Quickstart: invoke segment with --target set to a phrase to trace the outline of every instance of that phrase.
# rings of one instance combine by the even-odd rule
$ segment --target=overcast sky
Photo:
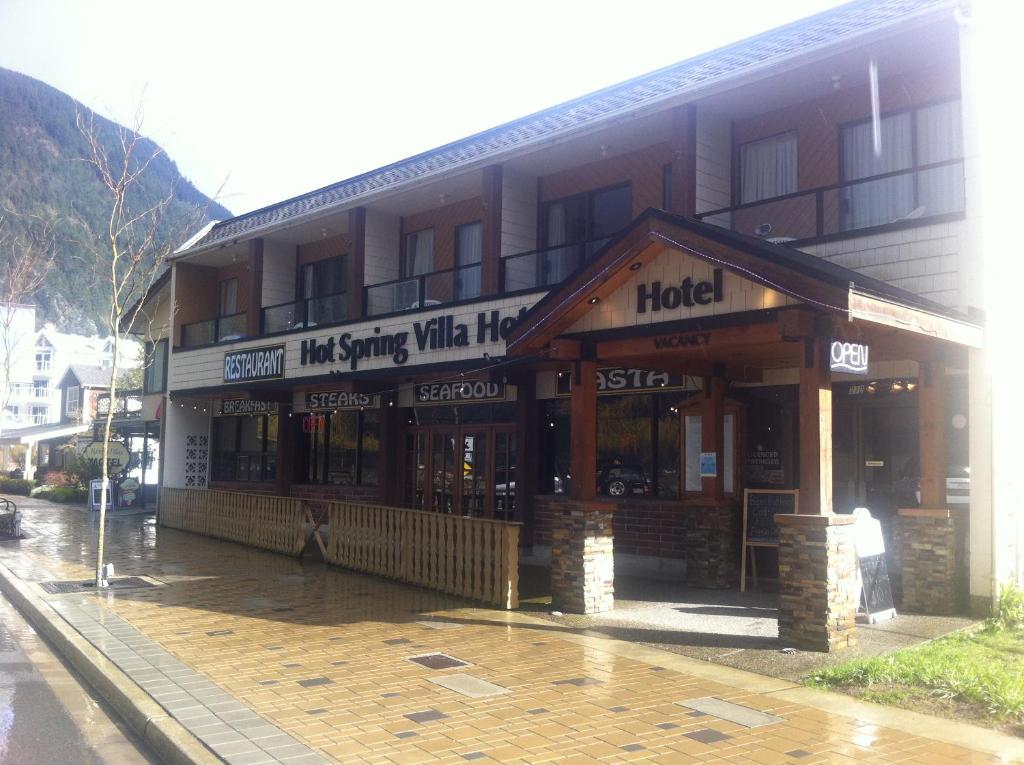
[[[311,190],[588,92],[839,4],[836,0],[728,0],[711,4],[686,1],[517,0],[500,4],[481,2],[302,2],[154,1],[0,0],[0,66],[36,77],[118,121],[130,124],[140,102],[144,111],[144,132],[165,147],[182,172],[208,195],[220,191],[220,201],[236,215]]]

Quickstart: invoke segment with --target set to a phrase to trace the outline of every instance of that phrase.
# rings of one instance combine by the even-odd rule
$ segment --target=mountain
[[[121,126],[94,113],[63,92],[20,73],[0,68],[0,212],[12,228],[23,225],[27,215],[57,221],[55,229],[58,252],[56,265],[37,294],[27,301],[37,303],[37,321],[52,321],[61,331],[107,335],[104,319],[109,307],[108,294],[97,281],[97,255],[83,243],[106,229],[110,210],[110,197],[93,166],[81,160],[88,155],[88,144],[76,125],[76,112],[94,119],[94,131],[112,158],[117,155]],[[160,234],[178,244],[207,220],[230,218],[232,213],[197,190],[165,153],[161,153],[144,172],[131,200],[137,211],[174,192],[161,224]],[[136,156],[149,158],[158,148],[156,144],[144,138]],[[18,215],[4,213],[13,209]]]

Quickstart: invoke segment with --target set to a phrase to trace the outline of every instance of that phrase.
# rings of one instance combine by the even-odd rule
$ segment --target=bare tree
[[[12,374],[17,361],[26,350],[20,347],[25,340],[31,343],[35,328],[31,328],[27,336],[23,336],[15,325],[19,307],[35,294],[55,264],[57,255],[56,238],[54,233],[57,219],[46,220],[38,216],[21,214],[9,209],[0,214],[0,431],[2,431],[2,415],[9,403],[12,393]]]
[[[85,161],[93,166],[106,192],[109,205],[109,216],[106,230],[87,232],[87,245],[95,254],[101,288],[107,291],[110,303],[106,323],[114,347],[110,383],[110,404],[107,408],[103,433],[101,502],[99,512],[96,587],[105,587],[104,561],[105,511],[109,489],[109,447],[119,381],[120,351],[130,329],[142,315],[145,295],[156,279],[183,233],[194,222],[186,221],[171,231],[167,214],[174,197],[174,188],[168,188],[154,199],[147,199],[142,183],[153,162],[161,156],[163,150],[142,136],[142,118],[140,110],[132,128],[118,127],[116,140],[107,145],[91,114],[76,114],[76,124],[87,144]],[[195,224],[201,219],[201,210],[195,209]]]

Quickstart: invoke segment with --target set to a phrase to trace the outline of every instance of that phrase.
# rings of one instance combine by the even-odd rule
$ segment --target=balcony
[[[419,309],[479,298],[481,293],[481,267],[478,263],[443,271],[439,271],[364,287],[364,301],[368,317]]]
[[[609,242],[609,237],[597,239],[521,253],[501,258],[499,282],[501,293],[508,293],[552,287],[560,283],[586,263]]]
[[[114,419],[119,420],[142,418],[142,399],[143,393],[142,389],[129,389],[122,391],[118,391],[114,403]],[[96,400],[96,419],[105,418],[109,412],[111,404],[111,398],[109,393],[99,394]]]
[[[261,334],[265,335],[294,330],[339,323],[347,320],[347,293],[340,293],[323,297],[304,299],[263,308],[261,314]]]
[[[246,322],[246,313],[242,312],[231,315],[182,325],[181,330],[181,348],[193,348],[245,338]]]
[[[929,221],[962,214],[965,209],[963,160],[957,159],[913,169],[899,171],[711,211],[696,216],[704,222],[747,235],[759,236],[776,243],[808,244],[815,241],[862,235],[874,230],[919,225]]]

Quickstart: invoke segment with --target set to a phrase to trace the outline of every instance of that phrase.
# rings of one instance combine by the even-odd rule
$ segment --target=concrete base
[[[783,645],[817,651],[830,652],[855,645],[856,583],[856,557],[851,533],[854,519],[851,515],[775,515],[779,529],[779,639]]]
[[[614,605],[614,574],[612,516],[610,504],[594,501],[570,501],[563,504],[555,516],[552,531],[551,576],[552,607],[570,613],[589,614],[611,610]]]

